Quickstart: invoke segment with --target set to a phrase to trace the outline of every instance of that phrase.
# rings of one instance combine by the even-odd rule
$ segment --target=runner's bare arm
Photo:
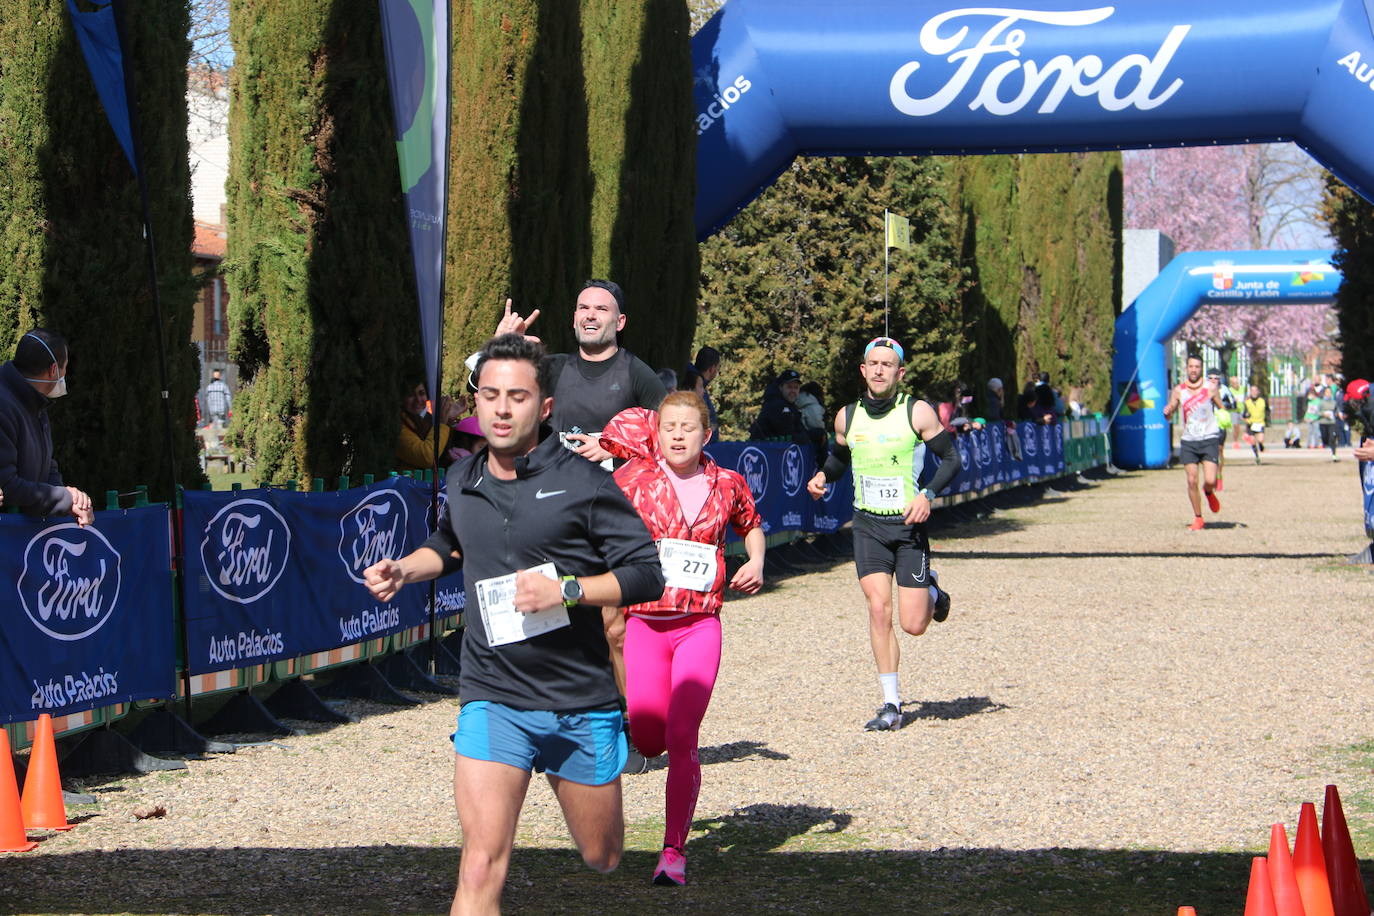
[[[431,548],[422,547],[398,560],[388,558],[378,561],[364,571],[364,581],[373,597],[382,602],[390,601],[405,584],[431,580],[442,574],[445,562],[442,556]],[[460,554],[456,550],[452,552],[453,559],[461,559]]]
[[[563,604],[561,583],[540,573],[527,570],[517,572],[514,607],[522,613],[530,613]],[[576,578],[582,587],[583,595],[578,604],[597,607],[616,607],[620,605],[622,594],[620,584],[613,572]]]
[[[766,537],[761,527],[755,527],[748,531],[744,539],[748,561],[740,567],[730,581],[730,588],[749,594],[755,594],[761,589],[763,582],[763,569],[766,541]]]
[[[1170,390],[1170,396],[1166,405],[1163,410],[1164,418],[1169,419],[1176,410],[1178,405],[1178,397],[1177,388]]]

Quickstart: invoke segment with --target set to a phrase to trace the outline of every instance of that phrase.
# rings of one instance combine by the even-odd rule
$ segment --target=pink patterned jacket
[[[741,537],[763,524],[748,486],[740,474],[720,467],[703,453],[702,466],[709,479],[709,495],[697,518],[688,525],[669,478],[659,464],[660,454],[657,433],[658,413],[644,408],[628,408],[612,418],[601,434],[601,446],[618,458],[630,459],[613,473],[616,481],[640,515],[654,540],[668,537],[716,545],[716,578],[711,590],[704,592],[668,586],[657,601],[631,606],[624,611],[641,616],[675,617],[685,613],[720,614],[726,577],[724,546],[727,525],[731,525]]]

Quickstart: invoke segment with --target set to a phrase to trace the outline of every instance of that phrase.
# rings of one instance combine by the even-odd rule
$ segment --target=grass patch
[[[209,473],[207,476],[214,491],[227,491],[232,489],[235,483],[239,484],[243,489],[254,489],[257,484],[251,473],[246,471],[231,473]]]

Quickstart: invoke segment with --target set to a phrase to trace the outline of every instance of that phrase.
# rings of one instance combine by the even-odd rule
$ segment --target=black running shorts
[[[878,515],[855,508],[853,519],[854,555],[857,574],[860,578],[877,573],[897,576],[897,585],[904,587],[927,587],[932,584],[929,572],[929,542],[924,525],[909,525],[904,523],[901,515]]]
[[[1181,464],[1196,464],[1203,461],[1214,463],[1218,463],[1219,442],[1215,436],[1205,440],[1181,440],[1180,445],[1179,460]]]

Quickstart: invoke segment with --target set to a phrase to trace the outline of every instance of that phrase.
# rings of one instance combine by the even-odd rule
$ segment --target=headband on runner
[[[904,350],[898,342],[889,337],[877,337],[870,341],[866,346],[863,354],[865,358],[874,347],[888,347],[894,350],[898,356],[900,362],[904,361]]]

